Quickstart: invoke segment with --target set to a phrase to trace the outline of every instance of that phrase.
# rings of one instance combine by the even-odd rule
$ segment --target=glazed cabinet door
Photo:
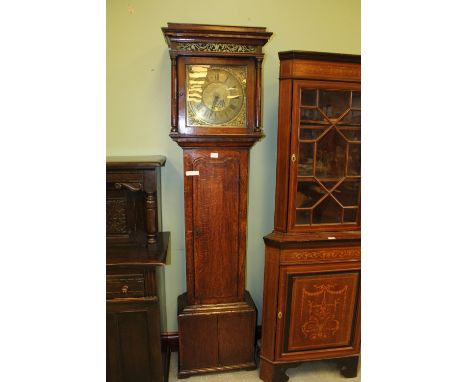
[[[226,303],[244,300],[245,254],[246,249],[245,234],[246,230],[248,150],[216,149],[211,150],[201,149],[184,150],[185,188],[187,267],[187,291],[190,304]]]
[[[293,357],[297,359],[303,357],[308,359],[339,356],[358,352],[359,340],[359,297],[360,271],[358,265],[324,264],[320,265],[294,265],[280,267],[280,285],[278,311],[276,352],[278,359],[283,360]]]
[[[292,231],[301,232],[320,229],[343,230],[352,230],[359,229],[360,221],[360,144],[361,140],[360,129],[361,119],[360,84],[351,83],[308,81],[294,81],[293,91],[291,149],[290,172],[291,176],[290,187],[288,229]]]

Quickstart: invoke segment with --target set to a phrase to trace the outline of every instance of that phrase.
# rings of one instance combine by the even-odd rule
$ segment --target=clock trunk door
[[[245,180],[247,175],[248,150],[203,150],[193,149],[184,151],[185,179],[187,269],[188,297],[191,303],[199,304],[241,301],[244,297],[245,230],[247,185]]]

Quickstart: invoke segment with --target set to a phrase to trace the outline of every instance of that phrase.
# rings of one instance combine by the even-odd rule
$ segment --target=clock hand
[[[212,103],[212,108],[213,110],[218,102],[219,98],[219,96],[217,95],[215,95]]]
[[[214,109],[216,106],[218,102],[219,98],[219,96],[217,95],[215,95],[212,103],[210,113],[210,118],[213,113]]]

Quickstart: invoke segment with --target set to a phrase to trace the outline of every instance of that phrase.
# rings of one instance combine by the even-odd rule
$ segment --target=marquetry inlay
[[[281,263],[297,263],[298,261],[311,262],[331,261],[352,260],[360,260],[360,247],[341,247],[339,248],[304,249],[284,250],[281,253]]]

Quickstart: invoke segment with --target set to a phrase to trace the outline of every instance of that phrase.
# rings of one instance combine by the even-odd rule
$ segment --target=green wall
[[[162,172],[163,230],[171,232],[170,264],[166,267],[167,331],[177,331],[176,308],[176,297],[186,290],[185,279],[183,200],[183,175],[182,150],[168,136],[170,129],[170,60],[161,29],[168,22],[230,25],[263,26],[274,34],[265,47],[263,94],[263,127],[266,137],[252,148],[250,160],[247,266],[247,286],[259,310],[259,322],[261,322],[263,283],[264,247],[262,237],[272,231],[274,208],[279,59],[276,52],[295,49],[356,54],[360,54],[360,0],[294,0],[284,1],[262,0],[201,0],[197,2],[180,0],[107,0],[107,155],[161,154],[168,158]]]

